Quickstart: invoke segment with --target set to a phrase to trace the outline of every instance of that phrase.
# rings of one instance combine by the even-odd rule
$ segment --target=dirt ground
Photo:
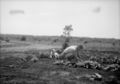
[[[52,64],[56,61],[53,59],[49,59],[51,58],[47,57],[49,55],[51,47],[52,48],[61,48],[61,44],[63,44],[58,42],[52,43],[51,42],[53,41],[48,42],[44,41],[38,42],[28,41],[10,40],[10,42],[1,41],[0,47],[1,45],[0,56],[0,78],[1,84],[116,84],[120,83],[119,79],[116,75],[120,74],[120,73],[116,72],[106,71],[94,69],[88,69],[81,67],[75,67],[63,65],[58,65]],[[80,55],[82,60],[86,60],[92,56],[99,57],[109,56],[113,57],[115,56],[120,57],[120,53],[119,50],[120,48],[119,41],[116,42],[114,46],[112,43],[108,43],[104,42],[101,43],[97,41],[93,41],[95,42],[89,42],[86,44],[84,44],[85,48],[84,50],[80,51]],[[36,62],[26,61],[20,59],[28,56],[38,56],[39,58],[40,59]],[[95,73],[100,73],[98,74],[102,75],[102,80],[92,80],[87,77]],[[71,45],[76,43],[77,44],[83,44],[83,41],[81,42],[80,43],[75,41],[75,42],[72,41]],[[47,55],[46,57],[39,57],[43,52],[46,56]],[[119,82],[115,82],[115,81],[119,81]],[[111,81],[113,82],[108,82]]]

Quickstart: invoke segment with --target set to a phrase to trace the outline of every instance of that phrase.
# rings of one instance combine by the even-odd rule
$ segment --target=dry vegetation
[[[108,71],[101,70],[95,69],[89,69],[82,67],[78,67],[62,65],[54,65],[54,59],[50,59],[49,56],[50,49],[53,48],[60,49],[64,40],[62,37],[52,36],[53,37],[45,36],[25,36],[24,34],[24,38],[20,35],[1,35],[0,38],[0,49],[1,47],[0,54],[0,80],[1,84],[120,84],[120,69],[113,71],[108,70]],[[120,59],[120,40],[118,39],[108,39],[88,38],[84,38],[72,37],[70,41],[70,45],[77,44],[82,44],[85,48],[79,52],[81,59],[85,61],[90,59],[95,61],[99,63],[104,66],[107,66],[112,64],[116,64],[120,65],[120,63],[116,62],[117,61],[114,62],[115,57],[117,57],[117,59]],[[98,73],[102,75],[102,80],[91,80],[90,81],[89,76],[95,73]],[[37,57],[37,59],[35,58],[33,57]],[[30,60],[33,59],[33,61]]]

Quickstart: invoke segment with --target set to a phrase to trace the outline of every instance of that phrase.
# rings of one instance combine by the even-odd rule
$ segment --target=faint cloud
[[[24,10],[10,10],[10,12],[8,13],[13,14],[24,14]]]
[[[94,11],[92,12],[97,13],[101,12],[101,7],[97,7],[92,10]]]

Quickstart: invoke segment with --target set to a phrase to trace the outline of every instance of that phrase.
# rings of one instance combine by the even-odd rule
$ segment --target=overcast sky
[[[72,24],[73,30],[74,31],[70,34],[74,36],[87,37],[114,38],[120,38],[120,1],[118,0],[1,0],[0,3],[1,8],[0,11],[1,15],[0,17],[1,23],[0,27],[1,31],[1,33],[8,34],[21,34],[40,35],[61,35],[65,26],[65,25],[69,25]]]

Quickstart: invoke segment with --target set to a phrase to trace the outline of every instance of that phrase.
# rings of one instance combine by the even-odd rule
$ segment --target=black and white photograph
[[[0,0],[0,84],[120,84],[120,0]]]

